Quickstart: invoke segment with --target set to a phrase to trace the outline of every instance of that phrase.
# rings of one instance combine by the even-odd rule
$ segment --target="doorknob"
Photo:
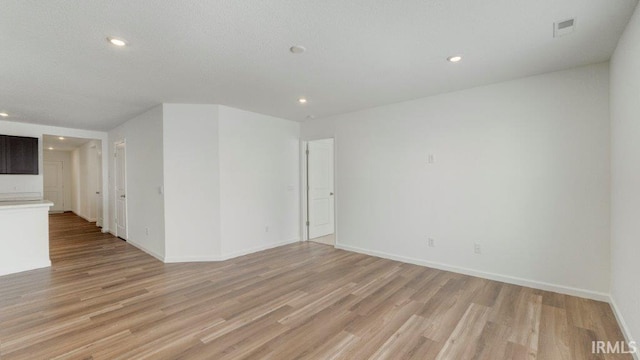
[[[335,194],[332,192],[331,191],[329,195],[332,196]]]
[[[101,192],[97,192],[95,193],[99,195],[100,193]]]
[[[121,195],[120,198],[126,198],[126,196],[125,195]]]

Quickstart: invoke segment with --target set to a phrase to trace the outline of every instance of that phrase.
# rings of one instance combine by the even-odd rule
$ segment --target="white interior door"
[[[96,225],[102,228],[103,224],[103,206],[102,183],[102,151],[98,148],[96,152],[96,184],[95,195],[96,199],[95,203],[96,207],[97,221]],[[97,147],[101,146],[100,142]]]
[[[63,173],[63,163],[58,161],[44,161],[43,172],[43,179],[44,187],[43,191],[44,199],[52,202],[55,204],[50,209],[51,212],[60,212],[64,211],[64,196]]]
[[[92,143],[87,150],[86,172],[87,176],[86,178],[87,180],[86,184],[85,193],[87,201],[87,216],[89,220],[93,222],[97,222],[96,201],[95,190],[96,192],[96,154],[97,152],[95,143]]]
[[[308,173],[308,207],[309,239],[312,239],[328,235],[333,234],[335,230],[334,217],[334,155],[334,144],[333,139],[323,139],[325,140],[310,141],[308,144],[308,161],[307,165]]]
[[[126,240],[127,238],[127,208],[126,185],[126,148],[125,143],[116,144],[115,165],[115,185],[116,207],[116,236],[120,237]]]

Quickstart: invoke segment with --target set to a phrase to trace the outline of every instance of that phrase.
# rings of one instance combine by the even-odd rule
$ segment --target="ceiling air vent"
[[[573,32],[575,29],[575,25],[576,21],[575,18],[571,18],[573,19],[569,19],[557,22],[554,23],[554,37],[560,37],[568,34]]]

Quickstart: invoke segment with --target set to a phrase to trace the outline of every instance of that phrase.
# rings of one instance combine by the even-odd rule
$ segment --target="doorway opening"
[[[303,198],[304,239],[333,246],[336,244],[335,231],[335,198],[334,175],[334,138],[309,141],[303,143],[304,156],[303,187],[304,191]]]
[[[50,209],[50,213],[72,212],[90,222],[94,222],[98,227],[102,227],[104,223],[102,189],[103,184],[102,171],[102,140],[70,137],[59,135],[43,135],[43,198],[50,201],[54,204]]]
[[[42,138],[42,198],[54,203],[50,210],[50,220],[56,218],[55,226],[49,226],[49,255],[52,260],[59,259],[64,256],[64,251],[60,252],[61,247],[53,244],[60,233],[64,233],[72,228],[86,234],[105,232],[104,221],[104,196],[103,186],[106,181],[103,178],[103,162],[102,140],[67,136],[63,134],[49,135],[44,134]]]

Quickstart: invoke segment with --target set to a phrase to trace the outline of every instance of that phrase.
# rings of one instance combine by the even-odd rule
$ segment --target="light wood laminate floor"
[[[608,304],[426,268],[344,251],[313,243],[296,243],[223,262],[211,263],[164,264],[121,240],[99,232],[97,228],[72,214],[51,215],[51,246],[52,268],[0,277],[0,359],[11,359],[341,359],[630,359],[630,355],[591,355],[591,340],[619,341],[623,338]]]

